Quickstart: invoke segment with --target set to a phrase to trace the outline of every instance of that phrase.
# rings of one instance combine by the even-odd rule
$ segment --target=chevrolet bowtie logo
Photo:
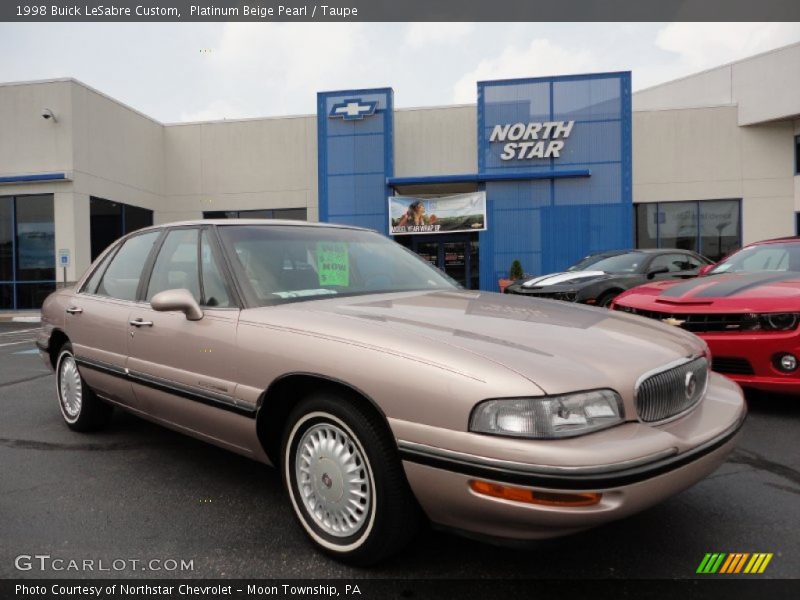
[[[374,114],[377,106],[377,102],[363,101],[359,98],[354,99],[346,99],[339,103],[333,105],[329,114],[329,118],[342,118],[345,120],[359,120]]]
[[[685,320],[677,319],[673,317],[669,317],[669,318],[662,319],[662,322],[669,325],[679,327],[686,322]]]

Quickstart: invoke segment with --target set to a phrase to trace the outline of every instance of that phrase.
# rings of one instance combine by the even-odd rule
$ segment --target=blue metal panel
[[[66,179],[66,173],[42,173],[40,174],[20,175],[4,176],[0,177],[0,183],[18,183],[43,181],[64,180]]]
[[[387,185],[391,186],[410,185],[425,185],[449,183],[476,183],[494,181],[513,181],[533,179],[543,179],[588,177],[593,173],[588,169],[572,169],[552,170],[548,167],[543,168],[547,170],[519,173],[514,172],[508,173],[476,173],[436,176],[402,177],[387,177]]]
[[[386,199],[389,194],[387,179],[393,176],[393,91],[389,88],[350,90],[318,93],[317,107],[319,218],[323,221],[364,226],[388,234],[388,208]],[[351,118],[330,116],[334,107],[341,108],[354,101],[360,106],[375,105],[374,113],[364,109]]]
[[[632,247],[631,86],[630,72],[478,82],[478,181],[486,181],[488,219],[488,230],[480,233],[480,276],[482,290],[497,290],[497,279],[507,276],[511,261],[519,259],[527,273],[536,274],[561,270],[592,251]],[[489,143],[495,125],[546,121],[576,121],[559,158],[544,158],[501,160],[502,143]],[[498,176],[526,181],[503,182]],[[576,172],[591,174],[576,179]]]

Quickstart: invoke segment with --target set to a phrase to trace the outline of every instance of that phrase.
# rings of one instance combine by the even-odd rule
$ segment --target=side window
[[[688,254],[683,254],[676,257],[677,263],[681,271],[694,271],[700,268],[704,264],[700,260],[693,256]]]
[[[201,273],[203,296],[201,305],[209,307],[216,307],[223,308],[231,306],[230,297],[227,290],[227,286],[221,270],[213,253],[211,245],[208,238],[209,234],[208,230],[204,230],[201,234]]]
[[[94,294],[96,293],[99,282],[109,263],[114,256],[116,251],[114,250],[108,253],[99,265],[98,264],[90,277],[86,282],[81,290],[82,293]]]
[[[681,254],[669,254],[656,256],[651,263],[648,270],[651,271],[666,267],[670,273],[683,271],[686,264],[686,256]]]
[[[124,300],[135,301],[140,278],[146,261],[161,231],[152,231],[147,233],[128,239],[114,257],[103,275],[100,283],[96,290],[96,294]]]
[[[200,292],[198,258],[199,229],[178,229],[169,232],[166,237],[155,262],[147,289],[146,299],[148,303],[156,293],[171,289],[187,289],[200,302]]]

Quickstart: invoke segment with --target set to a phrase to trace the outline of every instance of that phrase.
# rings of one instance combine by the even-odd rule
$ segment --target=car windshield
[[[566,270],[570,272],[590,270],[603,271],[607,273],[631,273],[639,271],[644,259],[644,254],[637,252],[631,252],[609,256],[606,254],[588,256],[573,265]]]
[[[782,271],[789,271],[800,272],[800,243],[772,243],[746,247],[733,254],[712,269],[709,274],[749,272]]]
[[[244,285],[249,287],[258,304],[264,306],[294,301],[327,298],[337,295],[356,295],[421,290],[451,290],[459,288],[458,284],[415,254],[383,236],[373,232],[346,228],[266,225],[244,225],[232,226],[220,225],[218,230],[229,255],[235,259],[234,269]]]

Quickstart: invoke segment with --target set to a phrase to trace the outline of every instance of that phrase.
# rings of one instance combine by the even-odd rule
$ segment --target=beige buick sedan
[[[407,544],[424,518],[440,526],[493,539],[524,540],[565,535],[635,513],[687,488],[714,470],[731,450],[746,411],[739,387],[711,371],[706,343],[683,330],[633,316],[580,305],[465,290],[420,258],[377,233],[352,227],[275,221],[200,221],[144,229],[119,240],[102,255],[73,289],[57,291],[46,300],[38,345],[45,361],[55,370],[58,405],[68,427],[81,432],[102,427],[116,407],[279,468],[298,522],[318,548],[356,565],[376,562]]]

